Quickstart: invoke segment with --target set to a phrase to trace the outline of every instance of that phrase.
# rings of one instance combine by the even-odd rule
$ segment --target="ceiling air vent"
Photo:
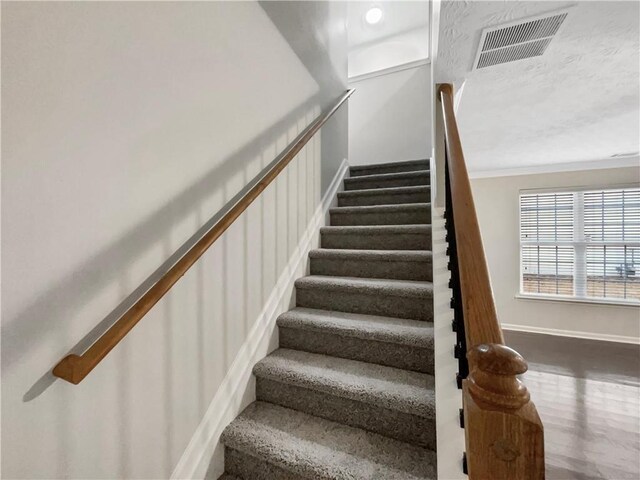
[[[568,14],[567,11],[544,15],[485,29],[483,31],[474,65],[475,70],[495,65],[539,56],[544,53],[552,39],[558,32]]]

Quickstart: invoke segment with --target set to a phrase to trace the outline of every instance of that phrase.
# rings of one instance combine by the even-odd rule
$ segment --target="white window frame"
[[[518,196],[519,281],[519,291],[515,298],[566,302],[587,303],[640,307],[640,300],[610,297],[597,297],[587,296],[586,288],[587,284],[587,263],[586,252],[587,246],[609,246],[624,245],[640,249],[640,243],[628,242],[595,241],[585,239],[584,232],[584,192],[640,188],[640,184],[625,184],[621,185],[571,187],[544,189],[520,190]],[[552,193],[573,193],[574,220],[573,225],[574,237],[572,241],[540,241],[536,240],[522,241],[522,222],[521,195],[548,194]],[[570,295],[524,292],[523,246],[526,245],[572,246],[574,250],[574,269],[573,276],[574,294]]]

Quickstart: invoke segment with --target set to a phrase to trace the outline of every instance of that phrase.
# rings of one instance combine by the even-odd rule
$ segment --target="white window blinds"
[[[553,193],[549,194],[522,195],[520,199],[521,223],[521,241],[522,291],[532,293],[572,295],[574,280],[574,252],[570,244],[573,239],[573,222],[574,197],[572,193]]]
[[[520,194],[521,279],[521,292],[527,294],[563,295],[585,298],[602,298],[640,301],[640,188],[634,188],[590,191]]]

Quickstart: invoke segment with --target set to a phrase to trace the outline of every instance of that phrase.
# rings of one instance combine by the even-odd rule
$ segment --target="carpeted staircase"
[[[330,210],[331,226],[321,228],[321,248],[310,252],[310,275],[296,280],[296,307],[278,318],[280,348],[255,365],[257,399],[226,428],[221,438],[225,448],[225,473],[220,479],[268,480],[319,479],[436,479],[435,414],[433,363],[431,221],[428,160],[350,167],[350,177],[344,180],[345,191],[338,193],[338,207]]]

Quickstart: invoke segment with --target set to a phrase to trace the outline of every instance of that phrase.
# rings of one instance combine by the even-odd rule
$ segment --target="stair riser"
[[[332,226],[338,226],[382,225],[404,225],[429,224],[431,219],[430,214],[430,208],[425,208],[402,211],[377,212],[367,213],[362,212],[354,213],[331,212],[330,217]]]
[[[402,194],[371,195],[349,196],[338,196],[338,206],[363,206],[386,205],[412,203],[428,203],[430,200],[430,195],[428,191],[426,192],[418,192]]]
[[[404,297],[356,292],[340,290],[328,290],[317,288],[307,288],[303,289],[297,288],[296,293],[297,305],[303,307],[344,312],[386,316],[427,321],[432,321],[433,315],[433,303],[431,297]]]
[[[433,374],[433,348],[424,348],[345,336],[319,331],[312,331],[294,328],[279,327],[279,344],[281,348],[287,348],[382,365],[424,373]]]
[[[432,281],[432,263],[412,261],[378,261],[366,259],[352,260],[321,258],[311,258],[310,263],[310,275],[340,276],[370,278],[377,278],[407,280],[428,281]]]
[[[431,233],[400,233],[378,234],[373,235],[369,234],[345,234],[329,233],[323,232],[321,235],[321,248],[346,249],[390,250],[429,250],[431,247]]]
[[[360,176],[371,175],[395,173],[399,173],[419,171],[429,171],[429,162],[422,162],[424,163],[394,165],[386,166],[371,166],[367,168],[362,168],[352,167],[350,170],[350,176],[351,178]]]
[[[435,450],[435,426],[432,420],[416,415],[395,411],[382,407],[310,389],[258,377],[256,381],[256,395],[258,400],[266,401],[307,413],[333,421],[374,432],[398,440],[429,448]]]
[[[420,186],[429,185],[429,178],[424,176],[412,176],[407,178],[387,179],[360,179],[356,177],[345,179],[344,182],[345,190],[355,190],[379,188],[385,188],[409,186]]]
[[[243,479],[254,480],[308,480],[313,477],[302,476],[286,470],[250,455],[244,453],[238,450],[230,448],[225,448],[225,472]]]

